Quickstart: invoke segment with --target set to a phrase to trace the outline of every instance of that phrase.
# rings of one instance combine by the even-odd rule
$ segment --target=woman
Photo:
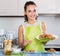
[[[40,51],[41,52],[45,51],[43,42],[42,42],[36,38],[37,36],[43,33],[46,33],[46,29],[45,24],[43,21],[41,24],[37,22],[37,14],[38,16],[37,12],[37,8],[36,4],[32,1],[29,1],[25,3],[24,9],[25,13],[24,12],[25,17],[25,21],[24,24],[19,26],[18,33],[18,38],[19,46],[22,48],[24,48],[24,50],[33,50],[39,52]]]

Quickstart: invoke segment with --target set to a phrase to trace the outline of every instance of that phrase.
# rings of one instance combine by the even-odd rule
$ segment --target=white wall
[[[53,34],[58,36],[59,37],[55,40],[51,41],[50,40],[47,44],[51,45],[49,44],[57,45],[55,44],[60,45],[60,37],[59,39],[60,35],[60,15],[41,15],[43,16],[39,16],[39,21],[43,21],[46,22],[47,29],[47,33]]]
[[[5,29],[6,32],[10,31],[14,33],[14,37],[15,37],[19,36],[17,34],[19,25],[24,22],[24,18],[22,17],[0,17],[0,29],[3,29],[1,28]],[[60,36],[60,17],[52,15],[47,15],[49,16],[45,15],[40,15],[38,18],[39,21],[45,21],[46,23],[47,29],[47,33],[50,33],[55,34],[59,36]],[[58,45],[60,42],[60,41],[56,41],[56,43],[59,42]],[[58,40],[60,40],[59,38]]]
[[[15,18],[15,17],[13,18],[9,17],[11,18],[7,17],[3,18],[5,17],[0,17],[0,29],[3,29],[7,32],[13,32],[14,33],[14,37],[17,37],[17,33],[19,25],[24,22],[23,18]]]

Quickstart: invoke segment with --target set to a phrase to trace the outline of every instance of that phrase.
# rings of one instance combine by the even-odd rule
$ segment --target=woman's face
[[[27,14],[28,20],[35,20],[37,16],[37,9],[35,5],[30,5],[28,6],[27,7],[25,13],[26,16]]]

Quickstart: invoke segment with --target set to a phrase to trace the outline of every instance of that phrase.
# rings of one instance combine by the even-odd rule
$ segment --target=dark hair
[[[24,7],[24,11],[26,11],[27,6],[32,5],[38,6],[32,1],[27,1],[29,2],[26,2]],[[27,15],[24,15],[25,19],[25,22],[29,20],[28,19]],[[37,18],[36,17],[36,19],[37,19]]]

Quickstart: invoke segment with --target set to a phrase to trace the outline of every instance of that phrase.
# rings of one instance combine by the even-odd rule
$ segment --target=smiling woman
[[[44,21],[43,23],[42,21],[41,26],[40,24],[37,20],[37,15],[38,15],[37,11],[37,7],[35,3],[33,1],[29,1],[25,3],[24,9],[25,13],[24,11],[25,20],[24,24],[20,25],[18,29],[18,39],[19,45],[22,49],[23,47],[25,51],[38,51],[36,52],[40,51],[38,52],[44,52],[45,51],[43,42],[40,42],[40,40],[37,40],[36,37],[41,34],[44,33],[46,33],[46,29]]]
[[[37,13],[37,7],[35,3],[34,4],[33,3],[30,2],[30,3],[27,2],[24,7],[25,10],[25,16],[26,18],[25,18],[25,21],[27,21],[31,19],[31,20],[35,20],[37,16],[39,14]],[[32,3],[30,4],[30,3]]]

